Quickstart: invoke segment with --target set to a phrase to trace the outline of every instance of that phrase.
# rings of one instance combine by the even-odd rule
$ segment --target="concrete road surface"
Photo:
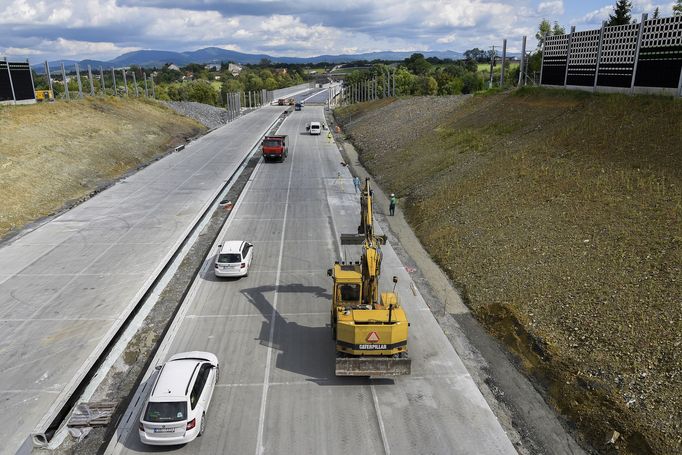
[[[185,150],[169,155],[39,228],[0,247],[0,418],[0,453],[15,453],[33,430],[42,431],[75,388],[197,220],[260,137],[284,109],[269,106],[253,112],[189,144]]]
[[[215,353],[221,361],[221,373],[207,417],[206,433],[191,443],[170,449],[173,453],[236,454],[512,454],[517,453],[420,295],[390,245],[385,246],[381,289],[392,289],[391,276],[399,276],[398,291],[411,323],[409,345],[413,375],[390,380],[334,377],[335,352],[329,325],[331,279],[325,274],[335,259],[358,260],[357,247],[340,247],[339,233],[356,233],[359,220],[359,200],[337,148],[326,137],[305,135],[306,122],[323,119],[322,108],[310,106],[289,115],[279,132],[290,136],[289,157],[284,163],[260,163],[235,207],[217,242],[244,239],[254,243],[254,258],[248,277],[240,279],[216,279],[213,274],[213,255],[208,257],[130,407],[124,416],[107,453],[114,454],[159,451],[140,444],[137,428],[140,410],[156,375],[153,366],[180,351],[203,350]]]

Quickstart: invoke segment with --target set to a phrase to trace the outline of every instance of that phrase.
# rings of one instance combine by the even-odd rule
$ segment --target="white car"
[[[253,244],[245,241],[229,241],[219,246],[220,249],[216,257],[214,268],[215,277],[238,277],[247,276],[253,256]]]
[[[219,364],[217,357],[212,353],[197,351],[175,354],[161,367],[139,421],[139,435],[142,443],[150,445],[176,445],[188,443],[204,432],[206,424],[206,414],[218,378]]]

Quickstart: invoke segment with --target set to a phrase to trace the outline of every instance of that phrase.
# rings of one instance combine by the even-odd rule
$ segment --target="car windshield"
[[[144,417],[144,421],[149,422],[176,422],[188,419],[187,418],[187,403],[184,401],[177,401],[175,402],[149,402]]]
[[[319,130],[320,128],[320,126],[318,125],[312,125],[311,128],[311,130]]]
[[[263,146],[268,147],[277,147],[281,145],[280,141],[276,140],[266,140],[263,142]]]
[[[218,257],[218,263],[237,263],[241,262],[241,255],[239,254],[233,253],[229,253],[227,254],[220,254]]]

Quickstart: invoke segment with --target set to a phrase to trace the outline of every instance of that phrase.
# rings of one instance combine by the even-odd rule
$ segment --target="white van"
[[[150,445],[176,445],[189,443],[204,432],[206,424],[206,415],[218,377],[219,365],[217,357],[212,353],[196,351],[174,354],[161,368],[139,420],[139,435],[142,443]]]
[[[320,122],[311,122],[309,126],[309,134],[312,135],[320,135],[322,127]]]

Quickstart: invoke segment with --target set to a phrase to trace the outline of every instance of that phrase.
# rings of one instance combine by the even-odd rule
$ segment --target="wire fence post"
[[[132,71],[133,82],[135,90],[135,96],[138,97],[139,97],[139,92],[137,84],[136,79],[135,71]]]
[[[546,32],[543,36],[543,40],[541,46],[541,66],[540,77],[540,81],[539,85],[542,85],[543,78],[544,62],[544,53],[545,43],[548,35]]]
[[[27,57],[26,61],[28,68],[29,73],[31,80],[31,86],[33,90],[34,95],[33,97],[35,101],[35,85],[33,76],[33,72],[30,66],[30,63],[28,58]]]
[[[507,39],[504,39],[503,41],[502,62],[500,78],[500,87],[503,87],[504,83],[505,75],[506,53],[507,47]]]
[[[155,85],[153,77],[153,75],[150,75],[151,80],[152,96],[155,100],[156,99],[155,92]]]
[[[9,79],[10,85],[11,90],[13,98],[13,104],[16,104],[16,97],[13,84],[9,63],[8,59],[5,57],[4,59]]]
[[[95,95],[94,83],[92,74],[91,65],[88,65],[88,74],[90,86],[90,95],[94,97]]]
[[[68,84],[64,64],[65,63],[61,62],[61,67],[63,79],[63,82],[65,90],[64,92],[67,100],[71,100],[70,99]]]
[[[602,53],[603,43],[604,31],[607,23],[603,20],[599,36],[599,41],[597,55],[597,60],[596,64],[594,81],[593,86],[593,91],[597,91],[598,79],[600,66],[600,62]]]
[[[124,90],[126,97],[129,95],[128,90],[127,79],[126,74],[126,70],[127,69],[123,68],[120,70],[122,71],[124,87]]]
[[[144,89],[145,97],[149,97],[147,80],[146,73],[147,72],[143,71],[144,83]]]
[[[103,95],[106,95],[106,89],[104,77],[103,67],[101,65],[100,67],[100,88]]]
[[[112,72],[113,90],[113,95],[116,96],[117,96],[117,89],[115,73],[115,70],[112,66],[111,72]]]
[[[53,84],[52,80],[48,62],[46,59],[45,63],[45,67],[46,71],[45,73],[48,80],[49,88],[49,89],[52,93],[53,98],[54,96]]]
[[[75,64],[75,65],[78,87],[79,98],[83,98],[82,83],[80,75],[80,68],[78,63]]]
[[[567,83],[569,64],[571,54],[571,50],[573,42],[573,36],[575,32],[576,27],[572,25],[571,30],[569,37],[567,52],[566,63],[564,79],[564,88],[568,87],[567,86]]]
[[[648,13],[643,13],[641,19],[638,35],[635,53],[634,59],[632,77],[630,90],[634,93],[636,75],[639,57],[644,29],[645,22],[648,17]]]
[[[517,85],[520,87],[525,85],[525,72],[526,52],[527,36],[523,36],[522,43],[522,49],[520,65],[519,72],[519,79]]]

